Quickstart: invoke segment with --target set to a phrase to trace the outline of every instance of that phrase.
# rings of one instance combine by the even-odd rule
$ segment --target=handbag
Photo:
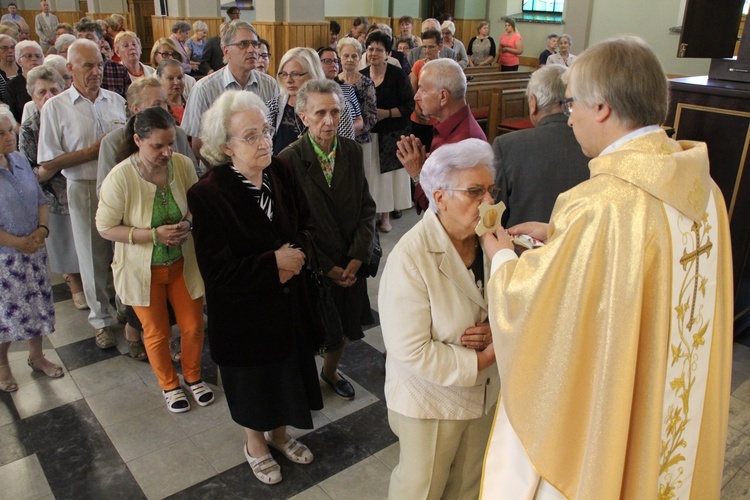
[[[321,268],[317,255],[314,242],[311,235],[306,229],[301,232],[308,239],[311,247],[310,255],[307,256],[305,268],[305,278],[308,294],[314,304],[311,307],[311,312],[314,318],[319,321],[320,325],[326,333],[326,338],[336,337],[337,338],[343,336],[343,327],[330,290],[330,283]]]
[[[403,168],[396,154],[397,149],[397,143],[403,134],[407,136],[410,134],[410,127],[394,131],[386,132],[378,132],[378,150],[380,162],[379,165],[381,174],[396,170]]]
[[[376,277],[378,271],[380,260],[383,254],[378,231],[376,230],[374,234],[373,247],[369,262],[360,268],[360,272],[364,274],[365,277]]]

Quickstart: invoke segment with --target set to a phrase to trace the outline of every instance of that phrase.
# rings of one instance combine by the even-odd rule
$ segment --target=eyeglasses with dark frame
[[[271,55],[271,53],[262,53],[258,55],[258,57],[265,60],[269,60]]]
[[[477,186],[473,187],[465,187],[461,188],[457,187],[449,188],[443,188],[443,190],[448,191],[457,191],[466,192],[471,199],[475,200],[479,200],[484,197],[485,193],[489,193],[493,200],[497,198],[500,192],[500,190],[495,186],[488,188],[487,188]]]
[[[229,43],[224,46],[228,47],[235,46],[242,50],[247,50],[251,46],[256,50],[260,48],[262,44],[256,40],[249,40],[242,40],[235,42]]]
[[[575,100],[575,98],[574,97],[570,97],[560,101],[560,105],[565,116],[571,116],[572,110],[572,105]]]
[[[179,54],[175,52],[166,52],[168,51],[162,52],[158,51],[154,53],[159,55],[163,58],[172,58],[176,59],[177,58]]]
[[[293,80],[297,80],[303,76],[308,74],[308,72],[299,73],[297,72],[292,72],[288,73],[283,71],[277,74],[277,76],[281,79],[286,81],[287,77],[291,77]]]
[[[340,63],[338,59],[328,58],[322,58],[324,59],[320,59],[321,63],[326,64]]]

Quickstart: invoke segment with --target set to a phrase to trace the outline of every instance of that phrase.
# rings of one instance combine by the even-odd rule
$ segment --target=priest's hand
[[[465,347],[479,351],[486,349],[492,342],[492,333],[488,322],[477,322],[474,326],[467,329],[461,338],[461,344]]]
[[[481,351],[477,351],[478,371],[481,371],[485,369],[494,364],[496,359],[495,356],[494,344],[489,344],[485,350]]]
[[[507,249],[514,250],[514,245],[502,227],[500,227],[494,232],[486,232],[481,237],[481,242],[484,253],[491,261],[497,252],[503,249]]]
[[[508,229],[508,233],[514,236],[524,234],[528,235],[535,239],[540,241],[546,244],[548,237],[549,227],[550,225],[546,223],[536,222],[526,222],[514,226]]]

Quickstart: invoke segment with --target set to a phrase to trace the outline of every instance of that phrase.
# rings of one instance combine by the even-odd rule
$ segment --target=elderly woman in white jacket
[[[479,220],[478,206],[484,201],[492,204],[495,193],[492,147],[483,140],[469,139],[455,144],[442,146],[432,153],[423,168],[420,181],[430,201],[430,210],[399,242],[389,256],[380,284],[379,307],[383,335],[387,351],[385,391],[390,426],[400,441],[400,460],[391,477],[389,498],[478,498],[482,461],[500,388],[491,331],[488,324],[484,283],[489,277],[489,262],[484,256],[474,229]]]

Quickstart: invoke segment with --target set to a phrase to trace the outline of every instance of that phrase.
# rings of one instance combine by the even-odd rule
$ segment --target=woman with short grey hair
[[[267,122],[265,105],[259,97],[249,92],[229,90],[223,93],[205,114],[201,126],[202,155],[211,165],[211,169],[188,193],[188,202],[193,218],[197,259],[205,283],[211,358],[218,364],[232,419],[244,428],[245,434],[243,453],[254,475],[262,483],[275,484],[282,480],[281,468],[269,452],[269,446],[278,449],[288,461],[306,465],[313,461],[313,454],[306,446],[287,434],[286,428],[312,429],[311,411],[323,407],[314,353],[322,341],[321,329],[309,308],[306,284],[300,274],[306,258],[312,251],[312,243],[304,233],[313,231],[308,203],[300,182],[289,162],[272,156],[272,128]]]
[[[547,60],[547,64],[557,64],[569,67],[575,60],[576,56],[570,53],[570,50],[572,46],[572,37],[568,34],[563,34],[559,36],[557,43],[557,48],[558,52],[549,56]]]
[[[474,229],[480,221],[479,205],[493,202],[495,191],[492,147],[484,140],[468,139],[458,143],[445,145],[433,151],[425,163],[419,179],[431,203],[422,220],[403,236],[389,256],[381,279],[378,299],[383,339],[387,350],[385,392],[390,427],[399,438],[400,448],[399,465],[393,469],[388,498],[478,498],[482,463],[500,387],[499,375],[495,366],[495,350],[489,325],[485,286],[490,277],[490,261],[485,256]]]
[[[288,145],[305,135],[307,129],[295,112],[297,91],[309,80],[325,80],[325,76],[319,57],[314,50],[304,47],[297,47],[286,52],[279,62],[279,70],[277,76],[280,92],[278,96],[267,102],[269,124],[276,130],[273,139],[273,154],[278,154]],[[341,119],[339,123],[339,135],[352,139],[354,138],[354,128],[351,113],[347,105],[342,111]]]
[[[346,101],[338,84],[331,80],[309,80],[297,92],[296,109],[308,132],[285,149],[279,156],[289,160],[295,168],[311,207],[312,221],[316,228],[314,238],[318,261],[327,278],[342,330],[326,332],[326,338],[321,348],[325,356],[320,378],[342,399],[351,400],[355,395],[354,388],[338,371],[338,365],[347,339],[353,341],[363,338],[362,319],[370,315],[369,299],[366,282],[367,273],[361,267],[370,261],[375,231],[375,203],[370,193],[362,162],[363,157],[362,148],[356,141],[343,137],[336,133],[341,111]]]
[[[190,74],[192,71],[192,66],[190,62],[190,58],[185,45],[186,41],[188,40],[191,29],[190,24],[185,21],[176,21],[172,27],[172,33],[169,38],[174,42],[178,49],[182,58],[183,70],[186,74]]]
[[[207,24],[202,21],[197,21],[193,23],[193,34],[185,43],[185,47],[192,67],[194,72],[198,70],[206,42],[205,40],[209,31]]]

